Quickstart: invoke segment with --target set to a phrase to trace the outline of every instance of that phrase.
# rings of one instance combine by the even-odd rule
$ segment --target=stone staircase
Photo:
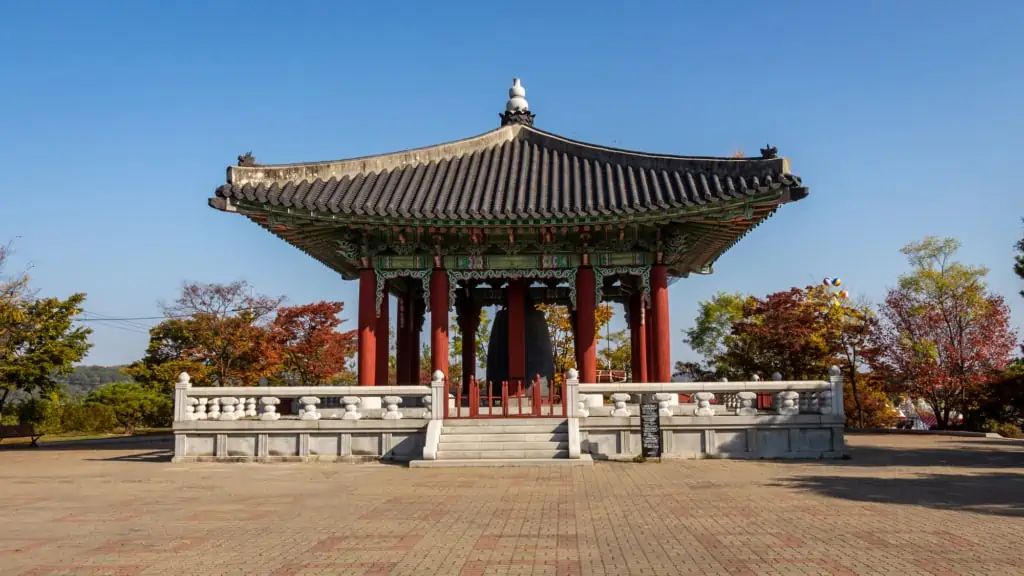
[[[488,467],[554,465],[592,465],[591,458],[570,459],[568,421],[563,418],[508,418],[504,419],[450,419],[444,421],[438,443],[436,460],[419,460],[410,462],[410,467]]]

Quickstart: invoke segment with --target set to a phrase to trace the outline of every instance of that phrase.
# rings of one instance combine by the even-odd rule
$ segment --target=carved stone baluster
[[[402,402],[402,398],[398,396],[384,396],[383,400],[385,404],[385,408],[382,412],[381,418],[384,420],[394,420],[401,419],[403,416],[399,409],[399,406]]]
[[[795,391],[790,390],[788,391],[781,391],[775,394],[774,401],[776,412],[781,415],[794,415],[800,413],[799,404],[799,394]]]
[[[197,420],[207,420],[207,412],[208,398],[202,397],[204,398],[198,398],[198,403],[196,407],[195,418]]]
[[[279,420],[281,415],[277,411],[277,405],[280,404],[280,400],[275,397],[263,397],[259,400],[262,406],[262,414],[260,414],[260,419],[266,421]]]
[[[671,417],[673,415],[670,403],[672,398],[676,394],[668,393],[655,393],[654,396],[658,403],[659,407],[659,415]]]
[[[740,401],[738,395],[735,393],[727,393],[723,395],[723,404],[726,409],[735,411],[739,409],[740,405]]]
[[[810,400],[811,392],[802,391],[798,393],[798,404],[800,413],[805,413],[810,412],[809,405],[810,407]]]
[[[810,391],[805,393],[806,397],[806,404],[801,406],[800,413],[808,413],[812,414],[819,413],[819,393],[816,391]]]
[[[738,401],[738,407],[736,410],[736,414],[742,416],[756,416],[758,412],[757,405],[757,392],[743,391],[736,394]]]
[[[245,415],[248,417],[256,417],[259,415],[257,409],[257,399],[254,397],[247,397],[245,407],[246,405]]]
[[[354,396],[348,396],[341,398],[344,405],[344,412],[341,419],[350,420],[357,420],[361,419],[362,415],[358,410],[358,408],[361,402],[361,398]]]
[[[694,410],[694,416],[714,416],[716,412],[710,403],[715,397],[714,393],[710,392],[697,392],[694,396],[697,402],[697,405]]]
[[[209,398],[207,404],[207,411],[209,420],[219,420],[221,412],[220,409],[220,398]]]
[[[300,420],[318,420],[321,418],[321,414],[315,410],[320,402],[319,397],[308,396],[306,397],[302,397],[298,400],[302,406],[302,411],[300,415]]]
[[[829,414],[833,412],[832,397],[832,390],[822,390],[817,393],[818,399],[818,414]]]
[[[432,419],[432,401],[433,399],[431,395],[427,395],[422,397],[422,401],[424,405],[425,409],[424,413],[423,418],[428,420]]]
[[[196,407],[199,403],[199,399],[192,397],[187,397],[185,407],[186,419],[192,421],[197,420],[198,416],[196,413]]]
[[[630,415],[627,403],[630,398],[630,394],[624,393],[615,393],[610,396],[615,406],[614,407],[610,416],[617,417],[627,417]]]
[[[221,412],[218,419],[222,421],[227,421],[236,420],[238,416],[235,410],[235,407],[238,402],[238,399],[234,397],[225,397],[220,398]]]

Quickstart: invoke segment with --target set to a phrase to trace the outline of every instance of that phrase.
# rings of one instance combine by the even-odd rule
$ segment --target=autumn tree
[[[767,375],[778,372],[791,379],[815,379],[824,377],[839,352],[839,344],[835,336],[824,332],[828,327],[828,311],[821,306],[814,286],[804,289],[796,288],[771,294],[764,299],[749,298],[744,301],[742,316],[733,323],[730,335],[725,338],[725,349],[716,362],[728,377],[748,378],[753,374]]]
[[[870,372],[870,360],[878,354],[873,336],[878,324],[878,319],[867,302],[850,303],[840,300],[832,300],[828,290],[821,287],[816,287],[819,306],[826,310],[824,333],[826,337],[835,338],[838,346],[835,363],[842,371],[853,407],[853,411],[848,420],[859,428],[879,426],[892,420],[892,412],[884,392],[884,383]]]
[[[254,294],[248,283],[239,281],[229,284],[187,283],[177,301],[162,306],[168,319],[151,330],[150,346],[145,357],[125,371],[138,380],[164,376],[173,369],[167,362],[185,362],[192,366],[202,365],[202,378],[196,382],[222,386],[253,385],[280,369],[280,358],[268,326],[271,316],[284,299]]]
[[[545,313],[545,319],[552,341],[556,379],[571,368],[576,368],[575,343],[573,328],[572,312],[567,306],[555,304],[538,304],[537,309]],[[602,331],[614,315],[614,309],[610,304],[602,303],[595,308],[595,337],[599,338]]]
[[[729,369],[722,362],[726,349],[726,342],[732,332],[733,324],[743,317],[744,305],[748,298],[739,293],[718,292],[709,299],[700,303],[698,314],[695,324],[692,328],[684,329],[684,342],[704,358],[704,367],[680,366],[678,371],[692,372],[695,367],[701,373],[713,372],[725,374]]]
[[[167,394],[171,393],[178,374],[186,371],[189,375],[193,384],[201,386],[211,384],[207,366],[203,363],[200,355],[195,353],[201,346],[193,320],[189,318],[173,318],[164,321],[150,329],[150,337],[144,357],[122,370],[135,381],[149,389]]]
[[[338,328],[344,321],[337,316],[343,311],[343,302],[322,302],[279,308],[275,318],[269,325],[270,339],[281,359],[282,377],[290,383],[305,386],[313,386],[323,384],[336,374],[343,372],[348,361],[356,352],[356,331],[339,332]]]
[[[954,413],[965,413],[984,386],[997,378],[1010,362],[1017,336],[1010,327],[1009,310],[1002,297],[989,292],[985,280],[987,268],[962,264],[952,259],[961,245],[956,239],[928,237],[922,241],[909,244],[901,250],[911,265],[911,272],[900,276],[897,286],[889,290],[880,309],[880,324],[874,335],[879,352],[873,360],[873,368],[913,397],[924,399],[932,408],[940,430],[948,426]]]

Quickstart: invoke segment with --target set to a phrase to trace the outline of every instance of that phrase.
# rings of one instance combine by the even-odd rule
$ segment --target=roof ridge
[[[371,173],[462,156],[480,149],[492,147],[516,139],[523,126],[519,125],[507,125],[481,134],[453,141],[392,152],[345,159],[298,163],[244,166],[229,166],[227,172],[227,183],[237,185],[322,179],[326,181],[333,177],[340,177],[354,172]]]

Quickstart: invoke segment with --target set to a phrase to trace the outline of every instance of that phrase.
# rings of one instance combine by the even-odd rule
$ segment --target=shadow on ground
[[[173,457],[173,451],[169,449],[158,449],[140,453],[134,453],[104,458],[84,458],[88,461],[117,462],[157,463],[167,463],[171,461]]]
[[[169,434],[128,437],[115,437],[85,440],[51,441],[40,441],[39,446],[32,446],[28,443],[6,444],[0,444],[0,452],[7,451],[65,451],[140,450],[161,448],[166,449],[173,448],[173,436]]]
[[[1008,473],[991,473],[974,475],[950,474],[925,474],[914,477],[877,478],[828,476],[808,476],[791,479],[777,485],[816,493],[820,495],[852,501],[888,504],[916,505],[934,509],[974,512],[1001,516],[1024,517],[1024,475]]]

